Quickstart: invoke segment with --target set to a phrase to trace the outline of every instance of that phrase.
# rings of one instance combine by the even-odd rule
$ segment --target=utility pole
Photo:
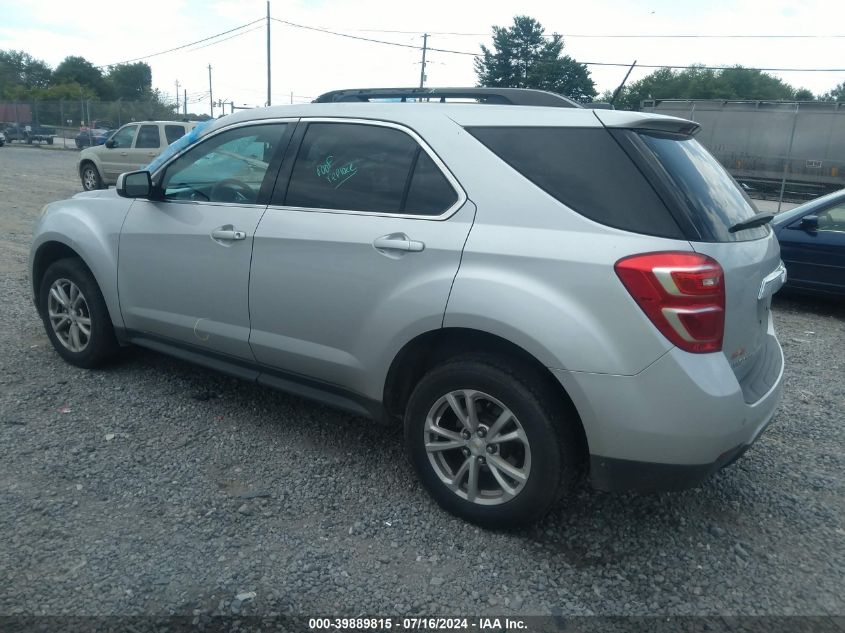
[[[422,51],[421,73],[420,76],[420,88],[424,87],[426,76],[426,62],[427,42],[428,34],[424,32],[424,39]]]
[[[212,120],[214,117],[214,105],[212,89],[212,67],[209,63],[208,67],[209,83],[209,93],[210,109],[210,113]]]
[[[186,117],[187,115],[187,96],[186,89],[183,89],[183,112]]]
[[[176,114],[178,115],[180,109],[179,104],[179,90],[180,84],[178,80],[178,78],[175,82],[176,92]]]
[[[266,45],[267,65],[267,97],[266,106],[271,106],[271,45],[270,26],[271,22],[270,9],[270,1],[267,0],[266,5],[267,10],[266,19],[266,35],[267,41]]]

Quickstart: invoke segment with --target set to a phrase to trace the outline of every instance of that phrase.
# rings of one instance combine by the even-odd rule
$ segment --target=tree
[[[637,110],[644,99],[704,99],[767,100],[794,100],[800,91],[803,96],[809,93],[811,99],[813,94],[805,90],[797,91],[783,80],[758,70],[737,66],[718,70],[696,67],[675,71],[668,68],[661,68],[627,87],[621,92],[615,104],[620,109]]]
[[[129,100],[141,100],[149,97],[152,89],[152,72],[150,66],[143,61],[131,64],[122,64],[110,67],[106,79],[111,85],[113,96],[120,99]]]
[[[832,101],[841,102],[845,101],[845,82],[838,85],[830,91],[820,96],[818,100],[827,101]]]
[[[56,67],[52,77],[52,83],[57,84],[75,82],[94,91],[100,98],[107,99],[111,97],[110,88],[106,83],[101,70],[86,59],[79,56],[68,56]]]
[[[815,95],[808,89],[804,88],[800,88],[795,91],[793,98],[797,101],[812,101],[816,99]]]
[[[37,88],[43,88],[49,85],[52,71],[46,63],[22,51],[12,50],[0,50],[0,98],[9,98],[14,93],[18,93],[21,89],[26,90]]]
[[[568,55],[562,55],[564,44],[562,36],[556,33],[549,38],[544,35],[544,29],[538,21],[527,16],[516,16],[511,27],[493,27],[493,53],[482,44],[482,57],[475,60],[475,69],[480,87],[504,87],[541,89],[561,94],[580,101],[590,101],[596,94],[595,86],[585,65],[578,63]]]

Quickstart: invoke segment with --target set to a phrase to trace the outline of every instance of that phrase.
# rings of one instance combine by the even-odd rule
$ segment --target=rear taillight
[[[631,256],[619,260],[615,265],[615,271],[636,302],[662,334],[681,350],[694,353],[705,353],[721,351],[724,331],[725,297],[724,273],[720,265],[713,259],[701,254],[682,252],[659,252]]]

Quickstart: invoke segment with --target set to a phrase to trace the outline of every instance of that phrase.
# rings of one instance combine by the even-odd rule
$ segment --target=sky
[[[423,31],[430,33],[429,47],[478,53],[481,44],[490,45],[491,26],[509,26],[516,13],[539,19],[548,33],[564,33],[565,52],[580,62],[599,62],[684,65],[693,64],[788,68],[845,68],[845,3],[822,0],[596,0],[586,2],[475,0],[270,0],[271,17],[289,22],[421,48]],[[87,0],[82,4],[57,0],[0,0],[0,49],[21,49],[55,67],[66,56],[77,55],[103,66],[143,57],[226,31],[266,17],[266,0],[145,0],[141,3],[118,0]],[[420,50],[373,43],[297,28],[271,20],[271,71],[273,104],[306,102],[326,91],[340,88],[419,86]],[[178,51],[143,59],[152,66],[153,85],[172,98],[177,88],[188,91],[189,112],[209,112],[208,68],[211,64],[213,96],[243,106],[262,106],[267,99],[266,25],[262,22]],[[476,83],[472,56],[431,51],[427,58],[427,86],[468,86]],[[820,94],[845,81],[845,72],[773,72],[789,83]],[[617,87],[627,69],[620,67],[588,66],[599,92]],[[629,36],[808,35],[812,38],[660,37],[618,37]],[[641,78],[655,69],[636,68],[628,82]]]

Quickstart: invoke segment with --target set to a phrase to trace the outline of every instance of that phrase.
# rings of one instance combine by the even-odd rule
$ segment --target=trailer
[[[15,140],[31,144],[34,142],[45,142],[52,145],[56,136],[56,131],[54,128],[41,125],[35,122],[26,124],[12,123],[7,124],[5,131],[6,140],[10,143]]]
[[[675,116],[695,121],[702,126],[697,138],[726,168],[738,181],[761,191],[776,191],[783,187],[794,197],[812,197],[845,187],[845,104],[833,102],[805,102],[659,99],[642,101],[642,111]]]

